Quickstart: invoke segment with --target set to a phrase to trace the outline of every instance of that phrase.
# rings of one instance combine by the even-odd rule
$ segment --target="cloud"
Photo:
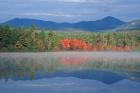
[[[33,13],[29,12],[31,13],[24,13],[21,15],[28,16],[43,16],[56,17],[75,17],[79,15],[70,14],[62,13],[52,13],[38,12],[31,12]]]
[[[2,21],[10,19],[16,17],[21,17],[28,18],[26,17],[35,18],[41,18],[46,20],[66,22],[66,21],[70,21],[74,22],[76,21],[91,20],[89,21],[94,20],[102,18],[106,16],[112,16],[125,20],[139,19],[140,17],[140,10],[139,12],[140,4],[140,0],[0,0],[0,21]]]
[[[86,2],[88,0],[57,0],[55,1],[67,2]]]
[[[28,0],[28,1],[41,2],[59,2],[72,3],[91,3],[92,2],[93,3],[100,2],[109,1],[107,0],[101,0],[103,1],[95,0]]]

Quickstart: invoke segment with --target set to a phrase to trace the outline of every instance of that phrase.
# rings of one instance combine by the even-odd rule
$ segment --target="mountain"
[[[83,21],[75,23],[58,23],[50,21],[46,21],[33,19],[21,18],[23,19],[16,18],[3,23],[1,24],[4,24],[16,27],[30,27],[31,25],[35,25],[37,28],[38,29],[44,28],[47,29],[62,30],[63,28],[63,30],[68,29],[75,29],[89,31],[95,31],[104,30],[113,29],[119,27],[119,26],[124,24],[126,23],[116,18],[109,16],[107,17],[106,17],[102,19],[94,21]]]
[[[133,20],[135,21],[131,21],[125,24],[121,25],[121,26],[116,28],[115,30],[118,31],[123,31],[127,30],[125,31],[132,30],[139,30],[140,28],[140,20]]]
[[[84,30],[88,30],[92,31],[97,30],[104,30],[113,29],[120,26],[121,25],[126,23],[116,18],[109,16],[107,17],[106,17],[102,19],[94,21],[86,21],[75,23],[74,26],[76,28]]]

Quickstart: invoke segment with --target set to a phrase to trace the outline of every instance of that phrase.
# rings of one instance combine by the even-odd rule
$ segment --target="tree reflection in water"
[[[113,73],[118,74],[131,80],[140,81],[140,60],[139,56],[135,56],[139,54],[123,54],[103,53],[86,53],[88,54],[82,53],[51,53],[45,54],[23,53],[16,54],[12,53],[14,54],[4,54],[0,55],[0,79],[4,79],[7,81],[8,79],[19,80],[30,80],[43,78],[47,77],[58,76],[74,76],[84,78],[82,77],[89,78],[88,76],[95,77],[92,75],[94,75],[98,76],[98,72],[97,74],[93,74],[96,72],[96,70],[100,70],[102,72],[104,78],[106,71],[110,73],[110,72]],[[88,74],[89,72],[90,70],[90,74]],[[68,72],[71,71],[71,73]],[[62,73],[57,73],[60,72]]]
[[[63,65],[79,65],[84,63],[85,61],[86,63],[87,57],[83,56],[66,56],[61,58],[59,63]]]

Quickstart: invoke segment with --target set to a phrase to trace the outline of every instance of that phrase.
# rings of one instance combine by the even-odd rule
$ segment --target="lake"
[[[140,52],[42,52],[40,53],[0,53],[0,93],[54,93],[108,93],[140,93]]]

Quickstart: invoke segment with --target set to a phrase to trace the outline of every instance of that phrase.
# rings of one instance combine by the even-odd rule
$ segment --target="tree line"
[[[140,32],[138,31],[120,32],[63,32],[47,31],[43,29],[39,31],[36,30],[34,25],[28,28],[15,28],[5,25],[0,25],[0,51],[22,51],[20,52],[29,51],[60,51],[64,50],[69,51],[75,50],[76,51],[127,51],[140,50]]]

